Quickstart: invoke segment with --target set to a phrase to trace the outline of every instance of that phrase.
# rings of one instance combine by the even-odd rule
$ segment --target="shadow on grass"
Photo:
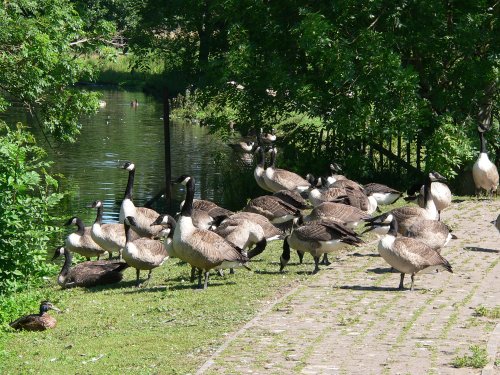
[[[377,274],[394,273],[400,273],[400,272],[390,267],[388,268],[383,268],[380,267],[376,268],[368,269],[367,272],[369,272]]]
[[[370,253],[364,254],[357,252],[356,253],[348,254],[348,256],[361,257],[379,257],[381,256],[377,253]]]
[[[467,250],[477,252],[495,253],[500,253],[500,250],[495,249],[491,249],[478,247],[464,247],[464,250]]]

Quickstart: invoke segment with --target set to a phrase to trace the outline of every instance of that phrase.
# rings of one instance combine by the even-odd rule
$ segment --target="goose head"
[[[90,208],[99,208],[103,206],[103,205],[102,201],[98,200],[94,201],[91,205]]]
[[[338,174],[342,172],[342,169],[338,163],[331,163],[329,167],[332,174]]]
[[[447,179],[439,173],[435,171],[433,171],[429,173],[429,177],[431,182],[447,182]]]
[[[65,222],[64,226],[75,225],[77,225],[78,221],[78,217],[74,216],[76,217],[73,217],[69,219]]]
[[[135,169],[135,165],[134,163],[130,161],[126,161],[121,167],[121,168],[129,171],[133,171]]]
[[[179,183],[186,186],[188,183],[192,178],[191,176],[187,175],[182,175],[177,179],[174,181],[177,183]]]
[[[57,248],[56,249],[52,258],[51,257],[51,261],[55,260],[56,259],[60,256],[64,255],[65,251],[65,247],[63,246],[61,246]]]

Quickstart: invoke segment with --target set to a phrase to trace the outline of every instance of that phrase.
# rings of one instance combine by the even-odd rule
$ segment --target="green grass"
[[[65,313],[61,314],[50,313],[57,318],[58,324],[55,329],[43,332],[3,332],[0,341],[0,370],[1,374],[60,373],[123,373],[145,374],[154,373],[171,374],[192,372],[202,364],[225,339],[225,335],[232,333],[252,318],[265,302],[273,298],[279,290],[283,291],[310,277],[309,273],[313,270],[312,259],[307,259],[304,265],[296,265],[293,259],[283,274],[278,273],[281,242],[271,242],[264,253],[252,263],[252,271],[237,270],[235,275],[211,276],[209,287],[206,291],[195,290],[189,280],[190,268],[176,260],[169,260],[160,268],[154,270],[150,284],[141,289],[134,288],[135,269],[127,269],[123,282],[111,286],[62,290],[51,279],[45,288],[26,292],[31,303],[22,314],[36,312],[40,299],[49,299]],[[26,294],[16,296],[21,300],[26,299]]]
[[[469,350],[471,351],[471,355],[465,355],[461,357],[457,357],[453,359],[452,365],[457,368],[467,367],[478,368],[482,368],[487,365],[488,361],[487,353],[486,349],[481,347],[477,345],[470,345]]]
[[[500,318],[500,306],[496,306],[492,308],[488,308],[484,306],[481,305],[475,308],[475,315],[477,316],[484,317],[492,319],[496,319]]]

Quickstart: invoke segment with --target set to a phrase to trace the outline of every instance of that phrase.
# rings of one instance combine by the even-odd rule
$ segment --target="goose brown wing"
[[[407,220],[415,217],[424,215],[426,211],[423,209],[419,207],[415,206],[404,206],[406,207],[402,207],[394,209],[389,212],[391,212],[398,222],[398,224]]]
[[[279,198],[283,201],[299,209],[304,209],[308,207],[308,204],[306,200],[298,193],[294,191],[290,190],[281,190],[272,194],[274,196]]]
[[[399,237],[394,241],[393,250],[400,253],[406,253],[412,258],[412,262],[420,268],[422,269],[431,266],[437,266],[442,265],[451,272],[451,266],[448,261],[437,252],[425,244],[413,238]]]
[[[101,229],[102,231],[108,239],[118,244],[120,244],[120,246],[125,246],[125,234],[124,225],[120,224],[108,223],[109,224],[105,224],[101,225]]]
[[[319,219],[329,217],[334,217],[340,220],[345,222],[354,221],[358,221],[362,219],[366,219],[370,218],[370,215],[356,207],[346,205],[338,203],[328,202],[324,202],[313,209],[310,216],[314,219]]]
[[[233,212],[219,206],[215,203],[210,201],[204,200],[194,200],[193,203],[193,209],[205,211],[212,217],[227,216],[227,217],[233,214]]]
[[[322,196],[322,200],[327,201],[331,201],[341,196],[345,196],[346,194],[346,190],[342,188],[338,188],[332,187],[333,188],[329,188],[326,190],[322,191],[321,196]]]
[[[266,217],[259,214],[254,213],[250,212],[238,212],[230,217],[231,220],[246,219],[250,220],[256,223],[261,226],[264,231],[264,234],[267,239],[275,237],[280,237],[281,239],[284,235],[284,232],[272,224]]]
[[[245,256],[222,237],[213,232],[205,230],[198,230],[193,233],[191,237],[192,241],[196,242],[196,250],[212,264],[217,265],[225,261],[236,262],[247,262],[248,258]]]
[[[370,183],[363,186],[367,195],[370,195],[374,193],[384,193],[382,194],[389,193],[393,193],[400,194],[402,193],[398,191],[385,185],[377,183]]]
[[[163,242],[146,238],[140,238],[132,242],[136,245],[136,246],[149,254],[151,258],[156,261],[161,262],[168,254]]]
[[[331,187],[340,188],[344,188],[349,187],[353,189],[356,189],[360,191],[364,192],[364,190],[363,186],[362,186],[356,182],[348,179],[342,179],[335,181],[331,186]]]
[[[283,169],[276,168],[274,172],[274,178],[277,183],[285,187],[289,190],[294,190],[298,186],[309,186],[309,182],[297,174]]]

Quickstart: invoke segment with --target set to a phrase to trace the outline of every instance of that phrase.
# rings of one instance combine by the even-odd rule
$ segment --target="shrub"
[[[61,230],[52,225],[54,218],[50,212],[58,203],[64,194],[57,193],[58,183],[47,171],[51,163],[45,160],[46,153],[36,145],[35,138],[19,124],[16,129],[12,129],[0,122],[0,264],[0,296],[10,294],[27,286],[40,283],[43,276],[48,275],[54,267],[46,263],[47,247],[54,236]]]

